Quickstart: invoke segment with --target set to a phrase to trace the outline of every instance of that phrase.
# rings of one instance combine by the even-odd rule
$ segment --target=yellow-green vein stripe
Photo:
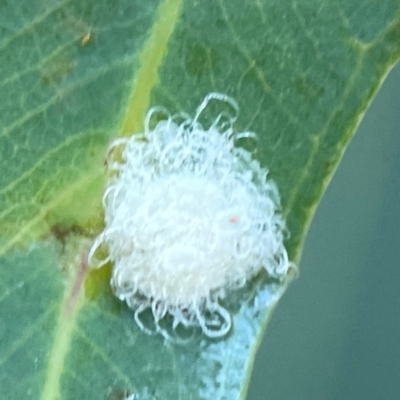
[[[158,18],[153,26],[151,34],[140,57],[141,65],[135,77],[130,98],[127,107],[122,123],[121,130],[122,135],[126,136],[142,130],[144,117],[149,107],[151,91],[158,79],[158,69],[166,52],[169,39],[174,30],[179,14],[181,0],[166,0],[160,4],[158,11]]]

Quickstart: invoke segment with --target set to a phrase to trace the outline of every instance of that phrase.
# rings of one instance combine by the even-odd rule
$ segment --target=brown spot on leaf
[[[72,225],[68,226],[61,224],[54,224],[54,225],[50,227],[50,234],[53,236],[64,246],[69,235],[84,235],[84,229],[77,225]]]

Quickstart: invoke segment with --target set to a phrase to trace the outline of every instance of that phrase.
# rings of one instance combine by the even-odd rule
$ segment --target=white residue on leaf
[[[192,119],[187,114],[171,115],[161,108],[153,108],[148,112],[143,133],[116,140],[111,144],[108,154],[122,152],[107,162],[111,175],[103,198],[105,213],[105,228],[92,246],[90,259],[101,245],[107,246],[108,256],[98,267],[109,261],[114,263],[111,284],[116,296],[135,310],[135,319],[142,329],[147,330],[139,317],[144,310],[151,309],[156,325],[167,315],[173,316],[173,329],[181,324],[185,327],[200,327],[205,335],[212,337],[222,337],[231,329],[231,316],[220,304],[227,291],[243,287],[247,281],[263,269],[272,277],[280,279],[285,277],[291,264],[284,246],[285,223],[280,213],[279,193],[275,183],[267,177],[268,171],[255,160],[250,152],[235,145],[239,139],[256,136],[249,132],[236,133],[233,129],[238,109],[236,102],[226,95],[211,93],[205,98]],[[210,126],[205,127],[198,121],[212,99],[230,105],[235,112],[234,117],[222,111]],[[167,115],[152,127],[152,120],[161,113]]]

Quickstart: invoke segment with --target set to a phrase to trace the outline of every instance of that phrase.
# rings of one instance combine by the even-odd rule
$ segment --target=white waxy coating
[[[200,106],[194,120],[187,119],[178,125],[174,116],[158,123],[154,129],[149,128],[150,117],[160,109],[149,110],[144,134],[116,140],[112,147],[122,146],[122,162],[114,161],[109,166],[113,173],[104,196],[106,228],[92,246],[91,257],[101,244],[107,244],[110,260],[114,265],[111,284],[116,295],[136,311],[135,318],[144,330],[138,314],[151,307],[156,323],[167,314],[173,315],[175,327],[180,323],[186,326],[200,326],[205,334],[212,337],[224,336],[231,327],[230,314],[218,304],[218,300],[224,297],[227,289],[239,288],[263,268],[272,277],[283,278],[291,264],[283,244],[285,226],[279,211],[279,196],[275,183],[267,178],[267,170],[251,157],[251,153],[234,145],[235,140],[250,133],[234,134],[231,122],[222,124],[222,113],[211,127],[204,129],[197,120],[211,99],[223,100],[236,108],[236,103],[225,95],[209,94]]]

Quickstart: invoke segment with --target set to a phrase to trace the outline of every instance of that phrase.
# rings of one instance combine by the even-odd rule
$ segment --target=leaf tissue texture
[[[208,92],[222,92],[234,98],[241,108],[235,130],[256,132],[259,139],[253,154],[268,171],[280,190],[282,209],[291,235],[286,244],[291,258],[298,263],[305,234],[316,207],[346,147],[378,87],[400,55],[400,0],[286,0],[117,0],[51,0],[17,1],[0,0],[0,386],[2,399],[97,399],[116,400],[129,399],[244,399],[253,357],[268,319],[286,286],[260,276],[239,292],[230,294],[224,304],[233,316],[233,329],[225,340],[211,340],[197,333],[184,345],[165,341],[160,335],[146,336],[134,323],[131,311],[113,296],[109,284],[111,265],[95,271],[89,269],[86,260],[88,250],[103,226],[101,199],[106,177],[104,164],[106,148],[112,139],[142,131],[144,118],[149,107],[160,105],[175,113],[184,111],[191,115]],[[204,125],[216,117],[211,108],[204,116]]]

